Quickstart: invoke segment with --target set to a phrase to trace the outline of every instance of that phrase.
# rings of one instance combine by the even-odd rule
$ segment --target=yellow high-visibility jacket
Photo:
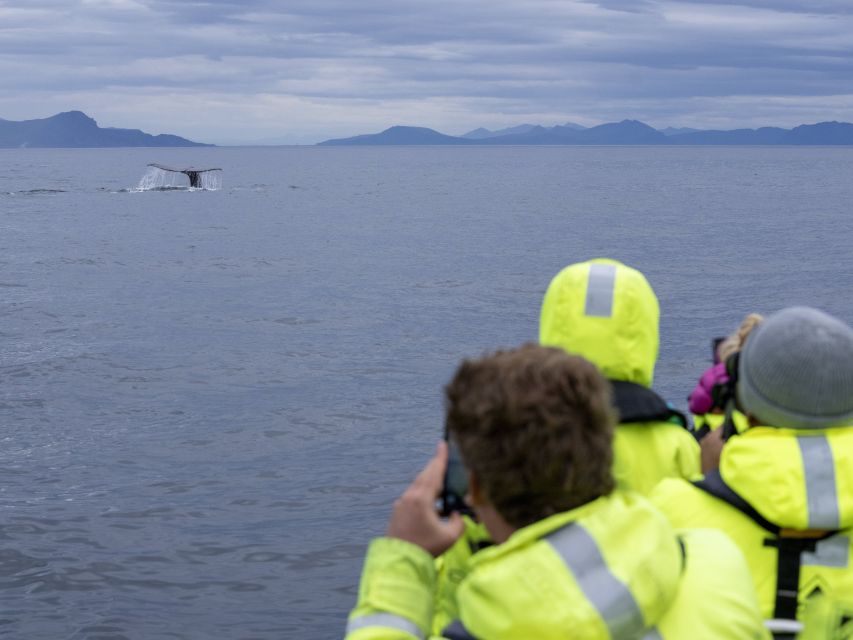
[[[677,533],[645,498],[635,493],[618,491],[568,512],[557,514],[516,531],[505,543],[482,550],[469,558],[469,571],[455,589],[457,618],[439,634],[432,635],[436,570],[435,560],[421,548],[403,541],[386,538],[375,539],[368,551],[356,606],[349,617],[346,640],[407,640],[430,637],[494,640],[551,639],[598,640],[614,639],[703,640],[740,640],[766,638],[746,563],[737,548],[719,532],[704,529]]]
[[[659,344],[658,328],[659,318],[658,300],[642,273],[613,260],[597,259],[568,266],[555,276],[545,294],[540,315],[539,341],[542,345],[558,347],[570,353],[582,356],[597,366],[610,381],[629,383],[650,390]],[[646,420],[636,418],[629,423],[622,419],[614,437],[614,473],[619,487],[647,494],[664,477],[698,478],[701,474],[700,449],[693,435],[682,425],[665,415]]]
[[[725,413],[707,413],[705,414],[693,414],[693,420],[694,432],[699,432],[704,426],[708,432],[715,430],[723,425],[725,420]],[[736,410],[732,414],[732,418],[736,433],[742,433],[749,428],[748,419],[744,414]]]
[[[432,633],[439,637],[442,630],[459,617],[456,595],[457,588],[470,572],[470,560],[473,554],[492,545],[491,538],[483,525],[464,515],[465,532],[453,546],[435,560],[436,572],[434,608],[431,625]]]
[[[753,427],[727,441],[722,451],[719,478],[768,525],[781,530],[776,534],[730,502],[685,481],[665,480],[653,491],[652,499],[676,527],[714,527],[724,532],[740,547],[748,561],[765,619],[777,617],[777,578],[780,538],[811,538],[815,549],[801,553],[798,587],[799,615],[812,594],[849,602],[853,596],[853,445],[853,427],[818,430],[795,430],[770,427]]]

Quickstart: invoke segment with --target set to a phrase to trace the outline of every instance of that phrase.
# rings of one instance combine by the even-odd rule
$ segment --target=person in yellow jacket
[[[619,487],[647,494],[664,477],[681,477],[695,479],[701,476],[700,449],[696,439],[688,429],[686,418],[650,389],[658,350],[659,305],[651,286],[640,272],[613,260],[597,259],[568,266],[553,278],[546,292],[541,309],[539,335],[541,344],[556,347],[584,357],[596,364],[611,381],[614,401],[621,415],[614,442],[614,473]],[[488,542],[488,535],[482,526],[466,518],[465,536],[438,562],[437,599],[433,630],[440,630],[453,616],[453,592],[466,573],[468,559]]]
[[[674,409],[651,389],[659,345],[659,307],[657,297],[642,273],[615,260],[597,259],[567,266],[554,277],[545,294],[540,313],[539,342],[584,357],[596,365],[612,383],[615,403],[619,412],[619,422],[614,443],[614,472],[619,486],[648,494],[661,479],[667,477],[696,478],[700,476],[700,451],[696,439],[688,429],[685,416]]]
[[[450,440],[457,446],[469,480],[466,499],[495,544],[471,556],[469,570],[453,592],[456,616],[438,633],[431,632],[435,613],[436,561],[463,535],[464,523],[457,513],[442,521],[434,508],[441,491],[448,454],[447,443],[440,443],[437,453],[395,504],[385,537],[373,541],[368,550],[356,605],[348,619],[347,640],[409,640],[436,636],[450,640],[606,640],[746,640],[766,637],[745,560],[732,542],[715,530],[675,531],[644,496],[616,489],[612,471],[612,437],[614,421],[609,385],[592,364],[560,350],[529,345],[462,364],[448,387],[446,424]]]
[[[780,631],[787,628],[792,635],[814,595],[828,599],[827,602],[846,603],[846,614],[839,613],[834,623],[838,632],[853,619],[853,330],[842,321],[810,307],[791,307],[769,317],[753,331],[741,352],[727,363],[738,407],[748,417],[750,426],[744,433],[732,436],[722,448],[718,468],[696,483],[665,479],[651,497],[676,527],[717,527],[739,545],[749,562],[764,616]],[[825,607],[826,610],[845,611],[845,606]]]

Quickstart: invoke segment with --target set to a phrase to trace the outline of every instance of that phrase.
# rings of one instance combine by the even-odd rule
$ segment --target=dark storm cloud
[[[181,1],[165,0],[0,1],[0,118],[50,115],[36,110],[100,106],[101,111],[131,119],[170,101],[196,106],[196,117],[186,123],[199,131],[225,119],[244,123],[231,137],[240,137],[251,125],[260,137],[265,130],[282,132],[282,122],[319,132],[325,118],[330,133],[356,132],[367,121],[375,128],[418,117],[427,127],[510,124],[522,113],[526,119],[583,120],[589,124],[612,117],[657,118],[657,124],[703,124],[695,120],[704,117],[741,126],[759,121],[785,112],[773,105],[797,103],[791,117],[803,118],[804,103],[812,98],[814,119],[835,118],[853,106],[848,86],[853,64],[853,7],[845,0],[734,0],[674,2],[650,0],[435,0],[431,2],[400,0]],[[234,109],[240,118],[226,117]]]

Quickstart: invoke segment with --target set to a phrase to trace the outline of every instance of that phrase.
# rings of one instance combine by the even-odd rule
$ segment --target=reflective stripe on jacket
[[[763,637],[756,604],[750,609],[750,593],[741,580],[729,587],[725,598],[719,598],[720,580],[705,588],[698,571],[709,571],[712,566],[731,569],[733,576],[748,575],[742,558],[732,545],[719,544],[716,532],[686,536],[687,564],[675,533],[660,513],[638,494],[618,492],[574,510],[556,515],[519,530],[504,543],[481,551],[470,557],[470,572],[455,591],[459,618],[450,624],[442,637],[499,640],[534,638],[545,640],[571,637],[580,640],[661,638],[665,640]],[[380,539],[371,544],[360,588],[360,599],[349,620],[347,640],[399,640],[424,637],[429,627],[426,613],[431,607],[435,575],[429,556],[419,548],[394,540]],[[713,633],[702,633],[704,625],[715,625]],[[727,609],[729,599],[741,604]],[[674,606],[685,611],[675,616]]]
[[[728,441],[722,450],[720,475],[728,486],[766,520],[783,530],[783,536],[810,535],[824,531],[841,530],[836,534],[815,542],[815,551],[802,553],[799,584],[800,607],[812,595],[822,594],[843,599],[853,592],[853,534],[853,428],[801,431],[768,427],[754,427]],[[763,615],[768,619],[774,616],[778,559],[777,538],[750,517],[728,503],[686,482],[667,479],[654,490],[652,499],[676,527],[716,527],[728,534],[742,550],[747,559],[758,593]]]

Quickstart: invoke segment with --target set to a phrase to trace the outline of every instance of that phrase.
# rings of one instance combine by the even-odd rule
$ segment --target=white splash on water
[[[199,173],[200,187],[189,187],[189,177],[182,173],[173,171],[166,171],[158,167],[149,166],[136,188],[131,190],[135,192],[152,191],[183,190],[187,191],[210,190],[220,190],[222,185],[222,170],[207,170]]]

